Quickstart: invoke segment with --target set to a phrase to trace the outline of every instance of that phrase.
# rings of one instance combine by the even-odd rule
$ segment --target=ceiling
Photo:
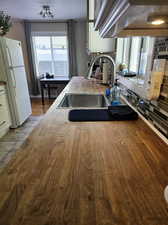
[[[56,20],[77,19],[81,19],[86,18],[87,10],[87,0],[0,0],[0,11],[4,11],[14,19],[19,19],[38,20],[40,19],[45,20],[39,14],[42,8],[42,5],[49,5],[51,8],[51,10],[54,15],[54,19]]]

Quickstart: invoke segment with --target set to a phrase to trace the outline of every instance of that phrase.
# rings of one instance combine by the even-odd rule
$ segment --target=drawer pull
[[[0,108],[1,107],[4,105],[0,104]]]
[[[0,126],[4,125],[6,122],[7,121],[4,121],[0,123]]]

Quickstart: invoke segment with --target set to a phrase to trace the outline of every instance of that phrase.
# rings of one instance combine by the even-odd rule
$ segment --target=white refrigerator
[[[31,105],[29,93],[28,88],[26,75],[23,56],[21,42],[19,41],[14,40],[6,38],[0,38],[0,80],[6,82],[7,94],[8,98],[12,124],[11,126],[12,128],[16,128],[23,124],[27,118],[31,115],[32,111],[31,110]]]

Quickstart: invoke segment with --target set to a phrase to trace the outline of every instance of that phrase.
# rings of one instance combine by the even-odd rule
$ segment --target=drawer
[[[4,122],[0,122],[0,138],[4,136],[8,131],[10,126],[7,122],[3,121]]]
[[[3,93],[5,93],[5,86],[4,85],[0,85],[0,95]]]
[[[5,89],[1,89],[0,92],[0,96],[4,95],[5,93]]]
[[[4,124],[4,125],[0,127],[0,138],[4,136],[8,131],[9,130],[9,126]]]
[[[10,119],[8,105],[7,99],[5,94],[4,94],[0,96],[0,123],[3,123],[1,122],[6,121],[8,123],[10,123]]]
[[[0,137],[1,137],[6,134],[7,130],[8,131],[11,124],[10,120],[10,116],[9,111],[7,98],[5,92],[5,88],[4,86],[0,86]]]
[[[4,108],[8,107],[7,98],[6,100],[6,96],[7,95],[3,94],[1,95],[0,96],[0,109],[2,107],[6,107]]]
[[[3,129],[8,126],[8,122],[4,120],[5,121],[0,121],[0,130]]]
[[[0,107],[0,122],[1,124],[4,120],[5,121],[9,123],[10,119],[9,118],[9,114],[8,110],[4,107]]]
[[[4,135],[6,134],[9,129],[10,125],[10,119],[8,111],[5,107],[1,107],[0,110],[0,138]]]

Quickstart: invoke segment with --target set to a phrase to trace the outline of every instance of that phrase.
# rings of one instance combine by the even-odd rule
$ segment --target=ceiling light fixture
[[[40,10],[40,15],[44,18],[53,18],[54,16],[50,9],[50,6],[46,5],[43,5],[42,8],[41,12]]]
[[[148,18],[148,22],[153,25],[157,25],[155,26],[160,25],[167,23],[168,21],[168,16],[149,16]]]
[[[165,23],[165,21],[161,19],[157,19],[151,22],[153,26],[154,25],[160,25]]]

